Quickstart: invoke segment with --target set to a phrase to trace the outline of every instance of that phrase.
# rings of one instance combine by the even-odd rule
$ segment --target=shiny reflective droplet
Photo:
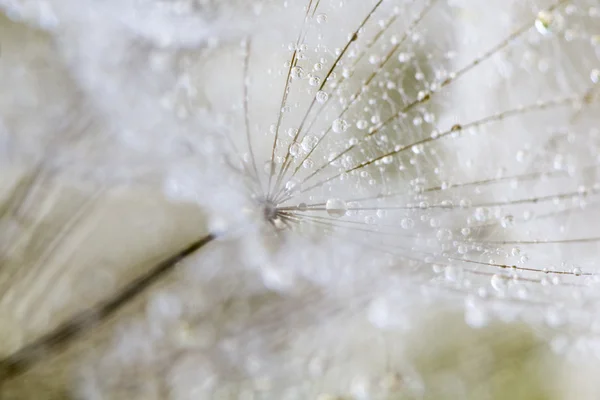
[[[561,17],[550,12],[545,10],[539,12],[536,19],[535,23],[535,27],[540,34],[547,35],[554,33],[558,31],[562,28],[562,19]]]
[[[302,67],[296,66],[291,69],[291,75],[292,79],[302,79],[304,76],[304,71]]]
[[[326,205],[326,210],[329,215],[333,217],[341,217],[345,215],[347,211],[347,205],[345,201],[338,198],[332,198],[327,200]]]
[[[366,120],[360,120],[356,122],[356,125],[357,129],[362,130],[366,129],[367,125],[368,124]]]
[[[327,92],[323,91],[318,91],[316,94],[316,101],[322,104],[326,102],[328,100],[329,96]]]
[[[592,81],[595,84],[600,82],[600,69],[593,69],[590,74],[590,78]]]
[[[501,220],[501,226],[504,228],[509,228],[513,226],[514,224],[514,217],[511,215],[505,215]]]
[[[314,136],[310,135],[308,135],[304,137],[302,141],[301,146],[304,151],[308,152],[314,148],[317,144],[318,142],[318,138]]]
[[[323,13],[316,15],[316,19],[317,23],[321,24],[326,22],[327,20],[327,15]]]
[[[493,275],[490,281],[490,283],[493,289],[497,291],[502,292],[506,290],[507,284],[505,279],[500,275],[494,274],[496,275]]]
[[[289,192],[295,192],[299,190],[300,190],[300,183],[299,181],[295,179],[291,179],[290,181],[286,182],[285,187],[286,191]]]
[[[348,122],[342,119],[337,119],[333,121],[332,126],[332,130],[336,133],[341,133],[345,132],[348,128]]]
[[[461,268],[460,267],[452,266],[447,266],[444,271],[444,275],[447,280],[453,282],[459,282],[462,280],[463,272]]]
[[[299,144],[295,142],[289,146],[289,153],[292,157],[296,157],[300,154],[301,148],[300,144]]]
[[[410,218],[403,218],[401,221],[401,227],[404,229],[411,229],[415,226],[414,221]]]

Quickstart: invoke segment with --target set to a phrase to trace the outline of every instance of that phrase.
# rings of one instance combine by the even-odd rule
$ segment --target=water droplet
[[[336,133],[341,133],[345,132],[348,128],[348,122],[342,119],[336,119],[335,121],[334,119],[332,126],[332,130]]]
[[[320,85],[321,81],[321,79],[319,77],[315,76],[311,76],[309,79],[309,85],[312,86],[316,86]]]
[[[368,124],[366,120],[360,120],[356,122],[356,126],[359,130],[363,130],[366,129],[367,125]]]
[[[297,157],[300,153],[301,149],[300,144],[299,145],[296,141],[289,146],[289,154],[293,157]]]
[[[316,19],[317,23],[322,24],[326,22],[327,20],[327,15],[323,13],[316,15]]]
[[[538,32],[544,35],[548,35],[553,33],[561,29],[562,25],[562,19],[561,17],[550,12],[545,10],[539,12],[537,18],[535,22],[535,26]]]
[[[316,94],[316,101],[322,104],[326,102],[328,100],[329,96],[327,92],[323,91],[318,91]]]
[[[384,162],[382,163],[388,165],[391,164],[393,161],[393,157],[391,156],[387,156],[383,157],[381,161]]]
[[[400,223],[402,228],[405,229],[412,229],[414,226],[415,225],[414,220],[413,220],[410,218],[403,218]]]
[[[274,162],[268,161],[266,161],[263,168],[264,172],[268,174],[270,173],[272,168],[274,168]]]
[[[514,217],[511,215],[505,215],[501,220],[501,226],[506,229],[512,227],[514,224]]]
[[[574,267],[572,271],[574,275],[579,276],[583,273],[582,272],[581,268],[577,267]]]
[[[411,57],[410,54],[403,52],[402,52],[398,54],[398,60],[400,63],[404,63],[410,60]]]
[[[460,267],[452,266],[447,266],[444,271],[444,275],[447,280],[450,281],[455,282],[459,282],[462,280],[463,272],[461,268]]]
[[[308,135],[303,138],[301,145],[303,150],[307,152],[311,150],[316,146],[318,142],[318,138],[314,136]]]
[[[437,231],[436,236],[439,241],[451,240],[452,238],[452,232],[448,229],[441,229]]]
[[[291,69],[291,75],[292,79],[302,79],[304,76],[304,71],[302,67],[296,66]]]
[[[592,81],[595,84],[600,82],[600,69],[593,69],[590,74],[590,78]]]
[[[507,285],[506,281],[501,275],[495,274],[491,277],[490,283],[493,289],[500,292],[504,292],[506,289]]]
[[[327,200],[326,205],[326,210],[329,215],[333,217],[341,217],[345,215],[347,210],[347,206],[345,201],[338,198],[332,198]]]
[[[288,193],[295,192],[299,190],[300,190],[300,183],[299,181],[295,179],[292,179],[285,183],[285,188]]]

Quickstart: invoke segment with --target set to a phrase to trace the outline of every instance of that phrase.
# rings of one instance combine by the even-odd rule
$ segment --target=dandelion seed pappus
[[[34,97],[44,104],[33,122],[17,114],[17,109],[0,101],[0,150],[12,170],[24,172],[0,182],[0,320],[19,326],[0,344],[0,393],[21,393],[23,380],[46,373],[48,361],[75,358],[76,352],[107,330],[109,337],[78,371],[74,398],[322,399],[458,398],[473,387],[474,398],[516,398],[509,384],[496,385],[510,361],[536,353],[542,345],[564,354],[587,343],[592,347],[600,329],[597,261],[600,228],[593,222],[599,217],[600,12],[595,0],[49,1],[47,7],[0,6],[10,19],[33,25],[50,38],[46,45],[24,47],[0,38],[21,107],[32,107]],[[455,336],[467,338],[463,356],[440,350],[453,362],[440,363],[440,372],[426,358],[435,349],[452,348],[430,332],[459,330],[440,313],[458,313],[468,329]],[[61,60],[36,77],[38,84],[74,87],[51,107],[45,86],[34,86],[17,71],[35,71],[36,59]],[[498,356],[497,324],[514,324],[505,358]],[[478,360],[480,373],[461,365],[463,359]],[[49,134],[36,123],[58,127]],[[79,262],[89,247],[92,261]],[[448,383],[448,376],[459,376],[460,385]],[[457,365],[448,375],[442,365]]]

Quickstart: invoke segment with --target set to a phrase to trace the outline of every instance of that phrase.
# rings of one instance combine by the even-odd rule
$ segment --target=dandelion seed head
[[[61,43],[60,50],[82,92],[91,95],[95,111],[108,121],[117,146],[128,157],[107,157],[124,175],[145,176],[161,181],[164,194],[173,202],[191,203],[208,216],[208,228],[226,251],[206,250],[180,269],[185,278],[147,300],[142,319],[118,332],[102,360],[82,372],[86,396],[133,387],[146,398],[158,397],[161,378],[174,398],[205,395],[220,390],[239,397],[284,392],[299,398],[387,395],[403,390],[422,395],[427,379],[413,370],[427,366],[387,366],[376,350],[395,357],[394,338],[415,328],[414,316],[426,308],[458,307],[466,324],[483,332],[496,323],[523,323],[558,330],[597,334],[597,227],[589,222],[595,214],[598,189],[597,71],[600,58],[594,30],[600,15],[590,1],[449,1],[372,1],[240,2],[126,4],[117,16],[113,6],[83,20],[90,24],[107,19],[110,30],[93,30]],[[170,370],[146,384],[143,373],[119,376],[113,365],[146,372],[159,363]],[[55,14],[64,33],[81,24],[56,1]],[[291,381],[289,377],[318,377],[334,375],[316,391]],[[550,332],[546,338],[562,354],[577,346]],[[316,348],[314,337],[335,345],[326,351]],[[448,379],[435,375],[434,387],[447,387]],[[465,377],[451,392],[464,394]],[[223,23],[233,15],[244,23]],[[149,19],[132,18],[141,9]],[[231,394],[222,382],[234,383]],[[202,381],[189,371],[202,371]],[[110,45],[106,38],[123,39]],[[482,354],[494,352],[483,345]]]

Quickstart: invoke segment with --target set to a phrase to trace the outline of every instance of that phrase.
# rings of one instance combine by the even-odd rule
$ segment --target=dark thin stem
[[[4,382],[25,373],[49,355],[56,354],[77,339],[83,336],[93,328],[98,326],[141,294],[148,288],[158,282],[170,272],[182,261],[217,238],[215,234],[209,234],[192,243],[155,265],[151,269],[128,284],[111,298],[89,309],[82,311],[50,332],[46,334],[0,361],[0,385]]]

